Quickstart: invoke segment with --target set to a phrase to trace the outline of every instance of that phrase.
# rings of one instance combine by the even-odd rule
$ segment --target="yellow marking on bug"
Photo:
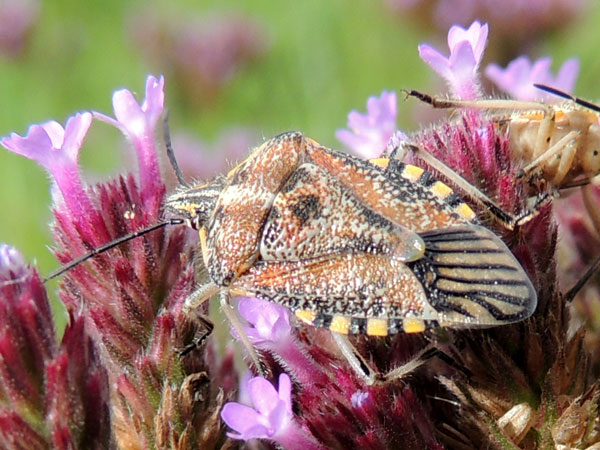
[[[370,336],[388,336],[388,321],[389,320],[385,319],[372,318],[367,320],[367,329],[366,333]]]
[[[467,220],[471,221],[475,219],[476,215],[474,211],[466,204],[462,203],[456,207],[454,211],[459,215]]]
[[[346,317],[337,315],[338,316],[334,316],[329,327],[330,330],[341,334],[348,334],[351,323],[350,319]]]
[[[410,181],[415,182],[419,179],[424,172],[424,169],[421,168],[416,166],[410,165],[405,165],[405,167],[402,173],[402,176]]]
[[[297,318],[301,321],[310,325],[314,322],[315,319],[317,314],[313,311],[307,310],[299,310],[294,312]]]
[[[375,158],[377,159],[373,159],[369,160],[371,163],[377,166],[385,169],[386,168],[389,166],[389,162],[390,162],[389,158]]]
[[[403,329],[405,333],[419,333],[424,332],[426,328],[425,326],[425,322],[422,320],[414,318],[405,318],[403,321]]]
[[[208,267],[209,263],[208,258],[207,235],[207,231],[205,227],[202,227],[198,232],[203,260],[205,267]]]
[[[234,296],[252,296],[252,293],[251,293],[246,290],[242,288],[230,288],[229,291],[230,294]]]
[[[449,196],[453,191],[450,187],[443,183],[439,181],[438,181],[434,184],[433,184],[431,188],[432,192],[441,198],[445,198]]]

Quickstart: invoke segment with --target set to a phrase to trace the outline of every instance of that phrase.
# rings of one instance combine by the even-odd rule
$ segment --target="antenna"
[[[169,225],[180,225],[185,223],[185,219],[172,218],[171,219],[160,222],[143,229],[136,231],[120,237],[106,244],[94,249],[88,253],[71,261],[58,269],[43,279],[43,283],[55,278],[67,272],[78,265],[97,255],[101,254],[125,242],[144,235]],[[180,184],[185,187],[189,187],[185,180],[176,160],[170,137],[170,133],[168,123],[168,110],[163,121],[164,127],[164,137],[167,153],[170,163],[174,170],[177,178]]]
[[[549,93],[565,99],[570,100],[581,106],[600,113],[600,105],[595,104],[586,100],[571,95],[565,92],[555,88],[546,85],[534,83],[533,86],[536,88]]]
[[[168,157],[171,165],[174,170],[179,183],[185,187],[189,187],[185,180],[177,162],[172,145],[170,135],[170,131],[168,123],[168,119],[169,113],[167,109],[163,122],[163,133]]]
[[[180,225],[186,222],[182,219],[174,218],[167,221],[160,222],[143,229],[125,235],[97,248],[82,256],[71,261],[58,269],[43,279],[43,283],[55,278],[67,272],[78,265],[97,255],[105,252],[119,245],[124,242],[128,241],[169,225]]]

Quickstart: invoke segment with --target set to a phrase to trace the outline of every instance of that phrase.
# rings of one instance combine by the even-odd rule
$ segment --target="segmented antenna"
[[[600,112],[600,105],[595,104],[586,100],[571,95],[565,92],[555,88],[546,85],[534,83],[534,87],[541,90],[565,99],[570,100],[581,106],[589,109],[596,112]]]
[[[169,114],[167,110],[163,122],[163,131],[166,148],[169,161],[173,169],[180,184],[185,187],[189,187],[185,180],[177,162],[172,145],[170,135],[170,131],[168,123],[168,116]]]
[[[71,261],[58,269],[43,279],[43,283],[44,283],[65,273],[80,264],[95,256],[105,252],[121,244],[122,243],[144,235],[168,225],[180,225],[186,222],[182,219],[174,218],[167,221],[160,222],[148,227],[123,236],[95,249],[84,255]]]

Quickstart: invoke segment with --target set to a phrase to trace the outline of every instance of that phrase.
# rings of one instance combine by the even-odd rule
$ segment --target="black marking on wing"
[[[443,325],[459,327],[461,323],[470,327],[491,325],[519,321],[529,316],[536,307],[536,294],[530,281],[525,272],[509,250],[496,235],[483,227],[472,225],[466,225],[421,234],[426,246],[425,256],[420,260],[408,264],[422,284],[426,292],[429,303],[447,322],[441,321]]]

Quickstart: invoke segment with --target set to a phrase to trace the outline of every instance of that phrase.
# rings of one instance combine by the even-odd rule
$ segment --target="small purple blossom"
[[[8,57],[16,57],[21,55],[26,47],[31,33],[38,20],[40,5],[37,0],[0,0],[0,53]]]
[[[302,449],[307,450],[320,448],[296,422],[292,410],[291,392],[292,388],[290,377],[282,373],[279,377],[279,386],[277,391],[267,379],[260,377],[251,378],[248,382],[248,391],[254,408],[235,402],[226,403],[221,412],[222,420],[237,433],[227,432],[228,436],[234,439],[248,440],[257,438],[273,440],[283,447],[289,450]]]
[[[31,269],[26,266],[22,254],[15,248],[6,244],[0,244],[0,282],[17,279],[31,274]]]
[[[553,75],[550,69],[552,62],[552,58],[548,57],[541,58],[533,63],[527,56],[521,56],[509,63],[505,70],[496,64],[491,64],[486,67],[485,74],[491,80],[502,90],[518,100],[528,101],[533,100],[556,101],[560,99],[533,86],[534,83],[544,84],[572,94],[579,72],[579,61],[575,58],[568,59],[560,68],[557,75]]]
[[[92,115],[88,112],[76,114],[68,119],[64,129],[57,121],[49,121],[39,125],[31,125],[25,138],[13,132],[9,137],[3,138],[0,142],[7,149],[37,162],[41,165],[51,174],[61,193],[65,204],[70,213],[77,219],[84,220],[86,216],[85,211],[92,208],[90,201],[84,190],[78,167],[78,158],[79,152],[92,120]]]
[[[284,367],[288,368],[298,382],[303,385],[312,385],[318,383],[324,383],[324,375],[317,368],[304,347],[298,340],[290,323],[290,317],[289,310],[274,303],[256,298],[242,297],[238,303],[238,313],[250,324],[243,328],[252,343],[262,350],[268,350]],[[234,336],[236,331],[232,330]]]
[[[162,114],[164,106],[164,77],[157,78],[151,75],[146,80],[145,98],[140,106],[130,90],[124,88],[113,93],[113,106],[116,120],[99,112],[94,111],[93,116],[120,129],[132,142],[137,153],[139,163],[140,185],[142,192],[147,192],[146,198],[153,198],[155,192],[159,187],[161,177],[155,144],[155,133],[156,125]]]
[[[290,334],[291,330],[289,310],[272,302],[249,297],[242,297],[238,303],[238,313],[252,325],[244,328],[252,343],[259,345],[265,342],[277,342],[285,338]]]
[[[450,57],[445,56],[428,44],[419,44],[419,56],[447,81],[452,92],[460,99],[474,99],[478,98],[480,90],[478,75],[478,67],[482,59],[488,36],[488,25],[476,21],[467,29],[457,26],[452,26],[448,34],[448,46],[450,50]]]
[[[362,114],[355,110],[351,111],[348,115],[347,125],[349,129],[341,129],[336,131],[336,135],[337,139],[347,146],[356,154],[365,158],[377,158],[383,153],[390,138],[396,130],[397,108],[397,97],[395,92],[383,91],[380,97],[370,96],[367,102],[367,114]]]

